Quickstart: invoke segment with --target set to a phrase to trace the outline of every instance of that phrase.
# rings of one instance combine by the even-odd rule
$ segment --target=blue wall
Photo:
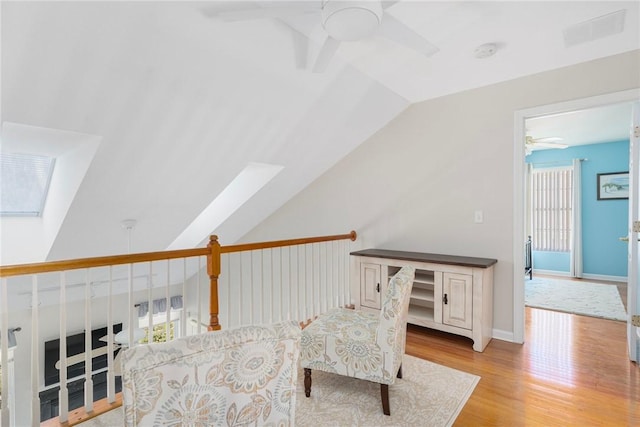
[[[570,166],[573,158],[585,158],[589,160],[582,162],[582,206],[583,246],[583,270],[585,274],[627,277],[627,245],[619,241],[619,237],[627,235],[628,219],[628,200],[597,200],[597,174],[628,171],[629,159],[629,140],[616,142],[578,146],[565,149],[538,150],[526,157],[526,163],[540,164],[553,162],[553,165],[541,165],[547,167]],[[533,269],[563,272],[569,272],[569,253],[560,253],[533,251]]]

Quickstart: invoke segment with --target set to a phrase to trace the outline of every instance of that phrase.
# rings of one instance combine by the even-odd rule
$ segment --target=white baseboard
[[[625,284],[628,280],[629,279],[625,276],[617,276],[603,275],[587,274],[583,274],[583,278],[586,279],[598,280],[607,281],[624,282]]]
[[[512,331],[507,331],[503,330],[493,329],[492,332],[492,338],[504,341],[509,342],[515,343],[514,339],[514,335]]]
[[[569,277],[569,273],[564,271],[543,270],[535,269],[533,271],[534,276],[536,274],[551,275],[556,276]]]
[[[583,274],[583,279],[600,280],[604,281],[625,282],[629,279],[625,276],[597,275],[598,274]],[[566,277],[570,277],[570,274],[568,272],[562,271],[540,270],[534,269],[533,274],[551,275],[555,276]]]

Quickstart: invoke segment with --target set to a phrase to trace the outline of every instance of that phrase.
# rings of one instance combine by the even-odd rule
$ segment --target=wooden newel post
[[[218,279],[221,267],[221,248],[216,235],[211,235],[208,247],[210,251],[207,257],[207,271],[210,278],[210,319],[208,327],[208,331],[219,330],[221,329],[218,317],[219,312],[218,295]]]

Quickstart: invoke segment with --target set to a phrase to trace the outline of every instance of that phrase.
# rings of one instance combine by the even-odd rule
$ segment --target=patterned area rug
[[[557,279],[535,278],[531,280],[525,280],[525,302],[526,306],[553,310],[620,321],[626,321],[626,312],[616,286],[582,281],[573,281]]]
[[[380,386],[370,382],[314,371],[311,398],[304,397],[303,374],[299,371],[296,401],[296,426],[417,426],[432,427],[451,426],[473,391],[480,377],[449,368],[410,356],[405,355],[403,360],[403,379],[398,379],[389,389],[391,416],[383,416],[380,397]],[[110,427],[122,425],[122,407],[80,424],[84,427]]]

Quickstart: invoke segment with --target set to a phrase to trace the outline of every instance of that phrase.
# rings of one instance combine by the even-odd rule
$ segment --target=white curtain
[[[583,272],[582,236],[582,211],[581,207],[582,203],[581,184],[581,159],[573,159],[573,183],[572,187],[573,191],[572,200],[572,223],[571,232],[570,265],[570,277],[582,278]]]
[[[161,298],[152,301],[152,311],[154,315],[167,312],[167,303],[166,298]],[[142,318],[146,316],[149,311],[149,302],[145,301],[135,305],[138,309],[138,317]],[[183,307],[182,295],[170,297],[170,308],[175,310]]]
[[[525,170],[525,234],[523,237],[526,242],[527,237],[532,235],[533,230],[532,223],[532,183],[531,179],[533,166],[531,163],[527,163]]]

